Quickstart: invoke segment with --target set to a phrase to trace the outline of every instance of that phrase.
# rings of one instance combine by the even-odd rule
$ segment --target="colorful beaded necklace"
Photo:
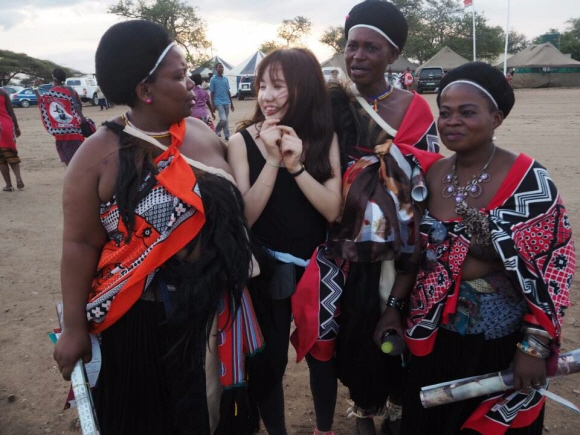
[[[393,93],[394,89],[394,87],[390,84],[388,84],[388,87],[386,91],[379,95],[375,97],[371,97],[368,101],[368,102],[372,107],[375,112],[378,112],[378,105],[379,101],[381,101],[387,98]]]

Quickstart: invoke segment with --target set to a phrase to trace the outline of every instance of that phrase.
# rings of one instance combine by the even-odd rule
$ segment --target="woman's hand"
[[[282,139],[282,132],[280,128],[277,124],[280,120],[276,119],[268,119],[263,122],[259,135],[259,136],[265,146],[267,154],[267,161],[272,164],[277,164],[279,165],[282,160],[282,155],[280,150],[280,146]]]
[[[78,360],[82,358],[84,363],[88,363],[92,358],[92,349],[90,337],[87,328],[68,328],[63,331],[58,340],[54,349],[53,356],[59,367],[60,372],[65,380],[70,380],[71,373]]]
[[[389,330],[395,330],[399,336],[404,338],[404,333],[401,313],[397,310],[388,306],[381,316],[377,324],[373,337],[374,342],[380,347],[381,346],[384,333]]]
[[[298,172],[302,166],[302,159],[303,147],[302,140],[297,135],[293,128],[286,126],[278,126],[282,133],[282,138],[280,148],[284,164],[289,172],[292,173]]]
[[[525,393],[531,393],[533,389],[541,389],[546,383],[546,360],[527,355],[519,350],[516,350],[512,363],[513,367],[514,389],[517,390],[521,390]]]

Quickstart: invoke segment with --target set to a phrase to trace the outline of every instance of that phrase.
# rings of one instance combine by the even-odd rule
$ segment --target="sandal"
[[[23,179],[18,179],[17,182],[17,188],[19,189],[23,189],[25,186],[22,180]]]

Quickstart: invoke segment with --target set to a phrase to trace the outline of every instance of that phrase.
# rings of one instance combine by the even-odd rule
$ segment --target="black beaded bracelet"
[[[295,172],[289,172],[290,175],[295,178],[296,177],[303,173],[305,171],[305,167],[304,164],[301,164],[301,169]]]
[[[389,307],[393,308],[399,311],[399,312],[403,312],[404,311],[406,306],[406,302],[402,300],[400,300],[393,296],[389,296],[386,302],[386,306]]]

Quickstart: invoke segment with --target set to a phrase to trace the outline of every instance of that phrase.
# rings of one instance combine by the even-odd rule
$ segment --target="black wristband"
[[[393,308],[402,313],[405,309],[406,305],[405,301],[400,300],[393,296],[389,296],[386,302],[386,306],[389,307]]]
[[[295,172],[289,172],[290,175],[295,178],[296,177],[303,173],[305,171],[305,167],[304,164],[301,164],[301,169]]]

